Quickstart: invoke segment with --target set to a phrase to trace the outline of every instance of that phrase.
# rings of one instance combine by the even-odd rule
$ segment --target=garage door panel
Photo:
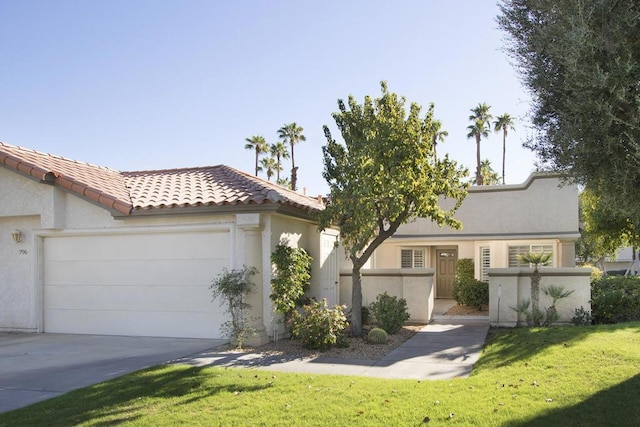
[[[138,234],[122,235],[74,236],[45,239],[45,252],[50,254],[50,260],[101,260],[158,259],[167,258],[171,259],[214,258],[228,258],[229,236],[227,232],[208,233],[195,232],[191,233]],[[217,243],[212,245],[212,240]]]
[[[198,284],[208,286],[211,282],[229,263],[228,259],[209,259],[175,260],[162,259],[162,260],[87,261],[58,261],[45,263],[45,283],[52,285],[68,284],[73,285],[107,285],[112,284],[136,286],[141,284],[158,285]]]
[[[50,332],[153,336],[220,338],[220,326],[228,317],[220,303],[211,302],[210,282],[230,264],[229,232],[195,233],[179,233],[48,237],[43,240],[44,254],[43,268],[44,286],[44,331]]]
[[[74,309],[125,311],[198,311],[224,312],[224,308],[220,306],[219,302],[212,302],[211,293],[209,289],[191,286],[173,287],[153,286],[48,286],[45,292],[45,298],[48,304],[46,308],[59,310]]]
[[[202,312],[174,312],[169,314],[161,312],[151,312],[147,313],[122,311],[118,312],[103,310],[52,310],[47,313],[48,324],[47,332],[54,333],[66,333],[112,335],[154,336],[171,337],[210,338],[221,338],[219,326],[227,319],[216,313]]]

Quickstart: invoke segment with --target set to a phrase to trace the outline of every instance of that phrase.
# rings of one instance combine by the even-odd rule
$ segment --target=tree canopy
[[[621,217],[617,211],[609,205],[596,193],[587,187],[580,195],[580,216],[582,225],[581,237],[577,243],[576,254],[580,257],[582,262],[594,262],[599,268],[604,269],[603,258],[615,256],[620,248],[626,246],[640,247],[640,237],[634,224],[627,218]]]
[[[640,222],[640,205],[637,201],[640,182],[640,4],[635,0],[596,0],[587,2],[578,0],[505,0],[500,4],[499,27],[507,33],[507,51],[514,58],[523,81],[533,96],[532,122],[537,132],[527,145],[535,151],[543,162],[593,190],[609,208],[616,211],[616,216],[628,219],[637,227]]]
[[[420,105],[412,102],[407,112],[405,98],[389,92],[386,83],[381,82],[382,96],[376,99],[366,96],[361,105],[350,95],[346,105],[343,100],[338,100],[339,111],[332,115],[345,143],[336,142],[328,127],[323,127],[328,144],[323,147],[324,165],[323,175],[330,188],[329,202],[320,217],[320,229],[335,225],[340,227],[341,240],[353,264],[352,309],[351,329],[354,334],[361,334],[361,306],[362,302],[360,269],[380,244],[394,233],[400,225],[418,217],[430,218],[439,224],[458,228],[462,225],[453,215],[465,197],[467,185],[463,180],[468,172],[447,157],[436,159],[434,148],[434,105],[430,106],[422,119]],[[447,210],[439,205],[440,195],[452,200]]]

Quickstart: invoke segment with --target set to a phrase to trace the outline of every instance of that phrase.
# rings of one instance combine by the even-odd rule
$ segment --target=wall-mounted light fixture
[[[11,234],[13,239],[15,243],[19,243],[23,241],[23,235],[21,231],[16,229]]]

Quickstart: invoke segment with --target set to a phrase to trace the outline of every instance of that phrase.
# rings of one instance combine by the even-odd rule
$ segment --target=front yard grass
[[[640,322],[623,324],[583,327],[500,330],[491,332],[485,349],[470,378],[437,381],[393,380],[357,377],[291,374],[251,369],[199,368],[180,366],[156,367],[83,389],[46,401],[0,415],[0,426],[27,426],[31,425],[64,426],[70,425],[99,426],[119,424],[146,426],[184,425],[197,426],[316,426],[339,425],[414,426],[418,425],[543,426],[608,426],[639,425],[640,416]]]

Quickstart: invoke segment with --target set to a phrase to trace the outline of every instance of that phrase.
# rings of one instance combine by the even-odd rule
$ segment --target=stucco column
[[[263,284],[263,262],[262,227],[260,214],[236,214],[236,225],[237,229],[236,238],[238,240],[236,246],[236,264],[233,268],[242,268],[243,265],[256,268],[259,271],[253,277],[253,281],[256,285],[253,292],[248,296],[248,303],[251,307],[248,317],[252,326],[253,326],[257,332],[246,340],[246,345],[253,346],[261,345],[268,342],[267,332],[266,334],[263,306],[264,293]]]
[[[519,269],[497,268],[488,269],[489,279],[489,293],[490,323],[492,326],[511,327],[517,326],[517,313],[509,307],[515,307],[518,302],[518,277]]]
[[[558,246],[559,246],[559,267],[575,267],[575,241],[560,241]]]

